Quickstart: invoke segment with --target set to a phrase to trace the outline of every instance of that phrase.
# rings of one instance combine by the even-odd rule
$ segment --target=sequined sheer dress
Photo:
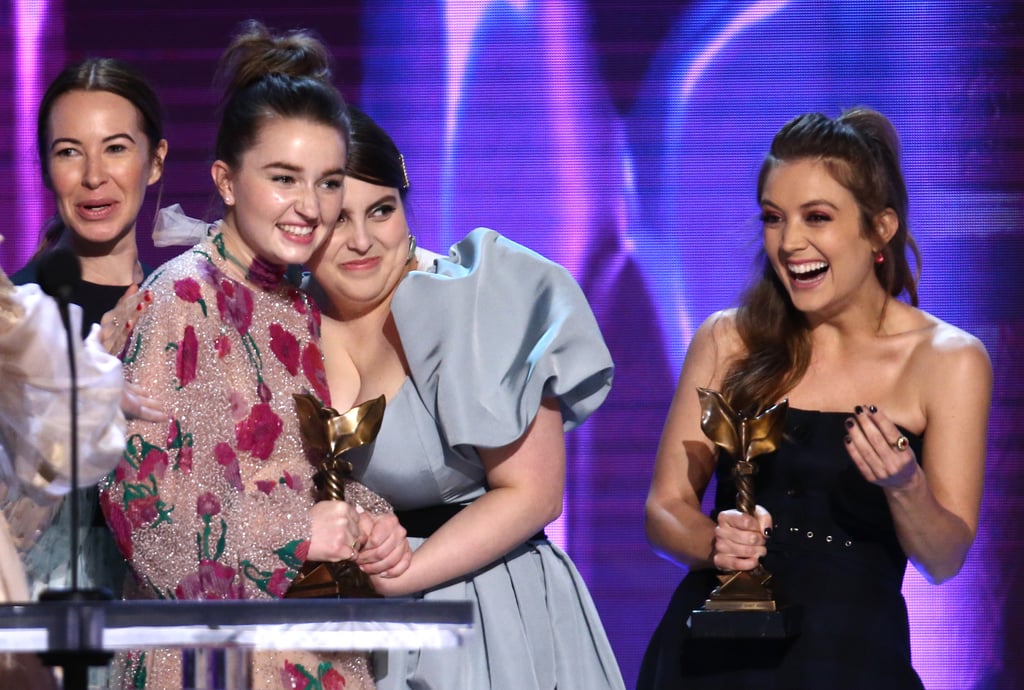
[[[329,403],[319,341],[319,315],[303,292],[276,281],[259,287],[231,279],[217,234],[156,270],[148,284],[154,301],[139,320],[124,357],[126,379],[142,383],[149,394],[160,399],[171,418],[170,424],[130,421],[126,454],[100,496],[104,514],[135,576],[130,597],[170,599],[272,599],[282,597],[306,556],[311,529],[312,469],[301,442],[292,393],[310,393]],[[261,652],[253,655],[252,681],[255,688],[373,688],[366,655],[350,653]],[[181,688],[181,658],[178,650],[146,650],[118,657],[114,671],[122,688]]]
[[[891,514],[881,489],[864,480],[844,449],[845,422],[850,413],[788,409],[786,437],[778,452],[758,458],[755,497],[773,515],[774,527],[764,564],[774,576],[773,585],[777,601],[798,606],[802,612],[801,634],[791,641],[719,641],[691,639],[686,626],[691,610],[700,607],[717,581],[712,570],[690,572],[678,587],[644,657],[637,690],[688,688],[748,688],[762,690],[795,690],[825,688],[832,690],[916,690],[924,687],[911,665],[908,614],[901,590],[907,559],[897,540]],[[735,507],[735,488],[728,474],[729,462],[720,462],[717,469],[716,511]],[[922,439],[905,432],[919,458]]]

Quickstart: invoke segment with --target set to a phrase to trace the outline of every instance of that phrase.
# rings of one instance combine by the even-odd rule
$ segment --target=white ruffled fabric
[[[25,314],[0,334],[0,493],[7,493],[7,505],[15,510],[11,524],[0,514],[0,602],[29,600],[28,584],[13,537],[27,546],[34,535],[47,526],[57,500],[70,490],[70,368],[64,328],[55,301],[43,294],[37,284],[16,287],[11,299],[22,307]],[[95,325],[84,344],[76,337],[75,363],[79,388],[79,476],[81,485],[93,484],[113,469],[125,448],[125,422],[119,405],[123,382],[121,364],[98,343],[99,327]],[[36,655],[0,655],[0,687],[55,688],[51,672],[41,666]],[[69,306],[73,334],[81,332],[81,309],[76,305]]]
[[[34,284],[16,287],[18,299],[25,309],[25,316],[0,338],[0,427],[3,443],[0,453],[0,478],[11,487],[16,477],[20,490],[38,500],[65,495],[70,489],[70,366],[67,354],[65,333],[56,304]],[[95,483],[113,469],[125,446],[125,421],[119,405],[123,385],[121,365],[117,358],[107,353],[99,341],[99,326],[95,324],[85,342],[78,341],[75,353],[78,387],[78,439],[79,481],[82,486]],[[69,305],[73,333],[79,333],[82,310],[76,305]]]
[[[207,235],[212,226],[204,221],[186,216],[180,204],[173,204],[158,211],[152,234],[152,240],[155,247],[180,246],[190,247],[195,245]]]

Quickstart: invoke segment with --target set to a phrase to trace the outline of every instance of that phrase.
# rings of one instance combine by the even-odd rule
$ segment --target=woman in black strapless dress
[[[796,117],[776,135],[757,184],[763,227],[763,271],[735,309],[713,315],[701,326],[690,345],[660,445],[646,511],[648,536],[657,552],[689,569],[651,640],[640,673],[637,690],[691,688],[769,689],[923,688],[911,664],[908,617],[901,587],[908,557],[929,581],[939,583],[957,574],[975,537],[981,496],[992,373],[985,347],[973,336],[917,308],[916,279],[905,254],[908,250],[921,262],[907,225],[907,195],[898,160],[898,138],[887,118],[862,107],[832,119],[816,113]],[[772,573],[775,599],[801,611],[800,633],[787,639],[711,640],[690,635],[689,619],[717,583],[716,570],[750,570],[760,562]],[[754,516],[738,512],[730,471],[733,459],[719,454],[701,430],[697,386],[719,390],[734,409],[751,416],[785,398],[789,401],[784,438],[775,452],[757,457]],[[715,508],[710,518],[701,513],[701,496],[717,475]]]

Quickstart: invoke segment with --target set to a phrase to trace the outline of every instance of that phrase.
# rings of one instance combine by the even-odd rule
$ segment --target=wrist
[[[892,487],[887,489],[887,493],[892,497],[899,500],[905,500],[912,499],[928,489],[927,477],[919,465],[915,462],[912,467],[909,477],[901,485]]]

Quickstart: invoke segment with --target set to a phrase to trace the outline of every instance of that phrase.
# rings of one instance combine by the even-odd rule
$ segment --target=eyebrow
[[[71,144],[81,146],[82,142],[80,140],[70,137],[60,137],[51,142],[50,150],[52,150],[59,144]],[[135,143],[135,139],[129,134],[125,132],[120,133],[116,133],[103,138],[101,143],[107,143],[111,141],[123,138],[127,139],[133,143]]]
[[[392,193],[388,193],[383,195],[377,199],[368,206],[374,207],[386,202],[397,203],[398,196]]]
[[[825,205],[838,211],[839,207],[835,204],[825,199],[814,199],[800,205],[800,209],[806,209],[818,205]],[[760,202],[761,205],[767,205],[777,207],[779,207],[779,205],[767,198],[762,198]]]
[[[385,203],[390,203],[397,206],[399,203],[399,197],[393,193],[387,193],[385,194],[366,205],[366,209],[369,210],[374,209]],[[350,210],[350,206],[346,204],[343,206],[343,210]]]
[[[263,170],[278,169],[282,169],[290,172],[299,173],[303,172],[303,168],[293,164],[279,161],[269,163],[263,166]],[[319,176],[321,178],[336,175],[344,175],[344,167],[327,170]]]

